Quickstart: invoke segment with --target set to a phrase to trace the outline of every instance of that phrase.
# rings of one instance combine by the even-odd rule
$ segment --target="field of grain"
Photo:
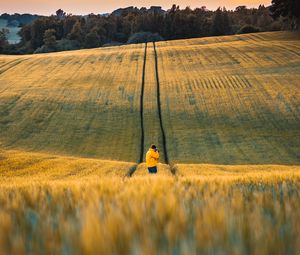
[[[143,45],[115,48],[42,55],[9,57],[0,57],[0,143],[6,148],[23,148],[29,150],[59,153],[74,156],[98,157],[102,159],[110,160],[137,161],[139,156],[140,148],[140,128],[139,109],[140,81],[142,73]]]
[[[298,218],[300,211],[300,168],[288,166],[246,166],[178,165],[177,177],[168,173],[163,165],[159,165],[159,176],[149,176],[140,170],[131,178],[125,176],[127,170],[133,165],[127,163],[75,158],[17,151],[1,151],[0,205],[0,242],[1,254],[188,254],[297,254],[300,248],[300,224]]]
[[[163,42],[157,44],[160,80],[162,91],[163,120],[166,127],[167,144],[170,160],[174,162],[221,164],[300,164],[300,129],[300,110],[299,106],[300,98],[300,33],[260,33],[258,34]]]
[[[163,42],[38,55],[14,56],[0,56],[0,254],[133,254],[182,254],[186,255],[207,254],[298,254],[300,249],[300,160],[299,156],[300,140],[300,87],[300,33],[276,32]],[[143,162],[146,151],[151,143],[156,143],[162,153],[157,175],[150,177]]]
[[[299,131],[299,121],[300,33],[276,32],[210,38],[161,42],[156,44],[156,59],[153,45],[149,43],[146,50],[144,44],[110,48],[28,56],[0,56],[0,144],[6,148],[49,152],[75,156],[94,157],[106,160],[118,160],[136,162],[152,142],[158,144],[161,150],[162,161],[166,162],[165,155],[167,151],[171,163],[246,164],[299,164],[300,160],[298,150],[300,146]],[[141,142],[141,106],[143,106],[144,138],[144,143]],[[144,91],[142,101],[141,96],[144,79]],[[165,133],[165,141],[163,140],[162,127]],[[161,119],[158,110],[161,106]],[[158,100],[158,85],[160,96]]]

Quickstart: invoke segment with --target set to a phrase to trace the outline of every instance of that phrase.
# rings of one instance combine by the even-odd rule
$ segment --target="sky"
[[[233,9],[240,5],[245,5],[248,7],[257,7],[259,4],[270,5],[271,0],[0,0],[0,13],[27,13],[45,15],[54,14],[57,9],[63,9],[65,12],[74,14],[105,13],[111,12],[116,9],[122,7],[134,6],[141,7],[149,7],[153,5],[157,6],[161,6],[166,10],[171,8],[172,4],[177,4],[182,8],[189,6],[193,8],[198,7],[205,6],[209,9],[214,10],[220,6],[224,6],[228,9]]]

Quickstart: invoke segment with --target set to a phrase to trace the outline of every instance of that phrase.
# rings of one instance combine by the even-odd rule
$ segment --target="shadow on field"
[[[145,162],[142,163],[133,165],[128,171],[125,177],[129,177],[128,178],[136,176],[148,176],[152,175],[148,173],[148,170]],[[162,163],[158,163],[158,167],[157,165],[158,170],[157,174],[154,175],[163,176],[176,176],[177,170],[177,166],[175,165],[171,165]]]
[[[138,164],[136,164],[132,166],[129,170],[125,177],[132,177],[133,173],[134,174],[138,167]]]

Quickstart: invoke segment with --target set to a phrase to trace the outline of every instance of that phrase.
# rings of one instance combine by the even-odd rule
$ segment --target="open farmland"
[[[300,146],[300,89],[299,85],[300,75],[300,35],[293,33],[266,33],[262,34],[241,35],[213,38],[163,42],[158,44],[160,82],[162,90],[162,98],[163,118],[166,131],[168,152],[171,160],[177,162],[198,163],[237,164],[299,164],[300,160],[299,150]]]
[[[13,57],[0,57],[0,141],[5,147],[14,148],[23,148],[36,151],[49,151],[62,154],[84,156],[127,161],[138,161],[140,150],[140,124],[139,113],[140,79],[142,72],[144,45],[106,49],[44,55]]]
[[[199,39],[173,41],[157,43],[155,52],[153,45],[149,43],[146,49],[144,44],[111,48],[29,56],[8,57],[0,56],[0,142],[4,148],[30,150],[122,161],[139,162],[150,143],[157,143],[161,149],[163,162],[170,163],[249,164],[299,164],[299,124],[299,110],[300,46],[299,33],[278,32]]]
[[[298,254],[300,249],[299,199],[300,195],[300,103],[300,33],[276,32],[173,41],[29,56],[0,56],[0,254],[209,254]],[[158,166],[158,176],[149,176],[143,162],[146,150],[151,143],[156,143],[161,151],[161,162]]]

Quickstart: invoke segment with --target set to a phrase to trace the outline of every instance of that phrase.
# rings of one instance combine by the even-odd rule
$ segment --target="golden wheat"
[[[157,44],[158,68],[161,92],[162,118],[167,138],[167,147],[171,163],[252,164],[299,164],[299,110],[300,46],[299,33],[285,32],[246,35],[242,35],[162,42]],[[70,155],[94,157],[111,160],[138,161],[140,150],[140,99],[144,57],[144,44],[137,45],[28,56],[0,56],[0,143],[6,148],[40,151]],[[145,151],[152,142],[163,148],[158,116],[156,75],[153,46],[148,43],[147,58],[145,73],[145,93],[144,97]],[[165,151],[161,150],[163,160]]]
[[[142,71],[143,45],[134,46],[50,54],[34,56],[10,57],[0,56],[0,97],[0,143],[4,146],[10,148],[23,148],[38,151],[93,157],[99,157],[103,159],[108,159],[131,161],[136,161],[139,155],[140,128],[139,111],[140,80]]]
[[[299,110],[300,92],[299,88],[300,72],[300,33],[278,33],[265,33],[187,40],[161,42],[157,44],[160,80],[162,91],[162,98],[163,118],[166,129],[168,151],[173,162],[184,163],[233,164],[299,164],[300,135],[299,130]]]
[[[299,107],[300,46],[299,33],[278,32],[163,42],[157,44],[158,68],[161,96],[162,120],[166,135],[167,145],[171,166],[164,164],[163,150],[157,176],[148,176],[145,164],[135,165],[139,158],[141,142],[140,96],[143,75],[145,79],[144,110],[145,137],[144,150],[153,142],[163,149],[162,133],[159,121],[154,47],[148,43],[146,66],[143,73],[144,45],[137,45],[29,56],[0,56],[0,254],[231,254],[297,254],[300,249],[300,216]],[[127,176],[137,167],[132,177]]]
[[[0,171],[0,246],[1,254],[131,254],[224,254],[295,254],[300,248],[300,224],[298,218],[300,211],[299,199],[300,181],[300,167],[256,166],[199,166],[191,166],[191,170],[188,174],[189,166],[178,166],[178,175],[174,177],[163,173],[156,176],[146,176],[139,172],[131,178],[125,178],[121,175],[130,164],[123,163],[103,162],[96,160],[71,158],[42,154],[7,151],[1,154],[2,167]],[[72,169],[82,169],[82,171],[72,171]]]

